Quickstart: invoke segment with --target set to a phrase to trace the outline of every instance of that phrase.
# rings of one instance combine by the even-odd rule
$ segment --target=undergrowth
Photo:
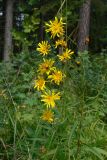
[[[107,54],[91,55],[86,52],[78,54],[77,60],[81,63],[78,64],[71,60],[64,66],[64,70],[66,70],[66,78],[65,82],[60,85],[60,89],[63,96],[62,97],[58,105],[59,106],[57,110],[55,110],[56,117],[56,121],[52,124],[44,122],[39,118],[42,112],[43,106],[40,100],[40,93],[34,90],[33,85],[33,81],[37,75],[35,75],[39,61],[36,53],[23,53],[12,59],[12,63],[1,63],[0,66],[0,159],[4,160],[49,160],[107,160],[107,94],[107,74],[106,70],[107,66]]]

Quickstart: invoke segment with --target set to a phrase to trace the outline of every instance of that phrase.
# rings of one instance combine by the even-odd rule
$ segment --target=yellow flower
[[[56,68],[54,66],[53,68],[54,60],[50,59],[49,60],[47,59],[43,59],[44,62],[39,65],[38,71],[42,76],[44,73],[48,74],[53,70]]]
[[[64,22],[63,24],[62,19],[61,17],[59,21],[57,17],[56,16],[54,21],[48,21],[51,23],[46,23],[46,27],[47,25],[48,29],[46,29],[46,32],[50,32],[51,33],[51,37],[53,37],[54,39],[55,36],[60,37],[64,35],[64,30],[63,26]]]
[[[43,90],[45,89],[45,85],[46,81],[41,77],[39,77],[36,81],[35,79],[35,84],[34,88],[37,88],[38,91]]]
[[[59,40],[57,40],[55,46],[56,49],[59,45],[60,46],[65,47],[66,49],[67,45],[66,41],[65,41],[62,39]]]
[[[46,55],[50,52],[50,44],[48,44],[48,41],[42,41],[42,42],[38,44],[38,45],[37,51],[41,52],[39,53],[45,56]]]
[[[52,111],[48,110],[44,111],[44,112],[42,116],[41,115],[42,120],[46,121],[50,123],[53,122],[54,118],[53,120],[54,116],[54,115]]]
[[[50,108],[50,107],[54,108],[56,104],[55,105],[55,101],[60,99],[60,92],[56,93],[54,91],[50,91],[47,93],[46,91],[42,96],[41,94],[42,100],[40,101],[43,101],[46,105],[46,106]]]
[[[71,51],[71,50],[67,48],[65,52],[62,53],[64,54],[58,55],[58,56],[60,60],[60,61],[64,61],[65,62],[67,60],[71,59],[71,55],[74,54],[74,51]]]
[[[82,63],[80,61],[76,61],[76,64],[79,65]]]
[[[59,85],[63,78],[63,75],[61,71],[59,71],[55,70],[52,74],[53,75],[49,75],[48,78],[52,80],[50,81],[53,81],[57,84]]]

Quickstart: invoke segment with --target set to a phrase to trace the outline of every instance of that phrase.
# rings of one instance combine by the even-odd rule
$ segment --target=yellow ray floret
[[[45,112],[44,110],[42,117],[41,115],[42,120],[46,121],[50,123],[52,123],[54,119],[54,113],[50,110],[46,110]]]
[[[53,37],[54,39],[55,36],[60,37],[64,35],[64,28],[63,24],[65,23],[62,22],[62,18],[61,17],[59,21],[57,17],[55,17],[55,20],[51,21],[48,22],[50,23],[46,23],[46,28],[47,26],[46,32],[50,32],[51,33],[51,37]]]
[[[74,51],[71,51],[71,50],[67,48],[64,53],[63,51],[63,54],[59,55],[58,56],[60,60],[61,61],[65,62],[66,61],[70,59],[71,59],[71,55],[74,54]]]
[[[55,69],[55,67],[53,67],[53,65],[55,61],[51,59],[47,60],[49,59],[43,59],[44,62],[40,64],[39,65],[38,71],[42,76],[45,72],[48,76],[49,73]]]
[[[56,93],[54,92],[56,91],[47,91],[49,92],[45,92],[42,96],[41,94],[42,100],[40,101],[43,101],[47,107],[48,108],[52,107],[53,108],[54,108],[56,104],[55,105],[55,101],[60,99],[60,92]]]
[[[38,50],[40,53],[41,54],[44,56],[48,54],[49,54],[50,50],[50,46],[51,47],[49,43],[48,45],[48,41],[42,41],[42,42],[38,44],[37,52]]]
[[[50,80],[55,82],[53,83],[57,83],[55,84],[59,85],[61,81],[62,81],[64,76],[63,76],[62,72],[58,70],[54,70],[54,71],[51,76],[50,74],[48,77],[48,79],[52,79]]]
[[[34,88],[37,88],[38,91],[46,89],[45,88],[45,84],[46,82],[43,77],[39,77],[36,81],[35,79],[35,83]]]
[[[60,47],[58,46],[65,47],[66,49],[67,45],[66,41],[62,40],[64,39],[60,39],[56,41],[55,48]]]

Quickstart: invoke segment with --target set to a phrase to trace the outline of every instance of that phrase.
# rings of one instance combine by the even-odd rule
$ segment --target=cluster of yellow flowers
[[[47,55],[51,55],[51,46],[48,41],[43,41],[38,44],[37,50],[39,53],[39,54],[43,56],[43,61],[38,67],[38,71],[37,69],[38,76],[35,82],[34,88],[41,92],[41,101],[47,106],[45,112],[44,110],[42,117],[41,115],[42,120],[52,123],[54,120],[54,113],[52,110],[55,106],[56,108],[56,101],[59,100],[60,100],[61,94],[60,92],[55,92],[55,90],[51,90],[47,89],[48,83],[50,83],[58,85],[62,82],[65,76],[65,74],[55,66],[55,60],[47,57],[49,56]],[[49,21],[49,23],[46,23],[46,29],[45,31],[50,33],[51,35],[51,37],[54,41],[55,42],[54,47],[56,49],[60,47],[63,48],[62,53],[58,55],[57,56],[60,62],[65,62],[70,59],[71,59],[71,55],[75,53],[74,52],[67,48],[67,43],[64,39],[64,33],[65,35],[64,27],[64,23],[62,22],[62,18],[58,19],[56,16],[55,19],[53,21]]]

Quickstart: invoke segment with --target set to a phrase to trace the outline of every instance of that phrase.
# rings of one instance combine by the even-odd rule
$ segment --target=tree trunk
[[[0,13],[1,11],[0,20],[0,62],[3,58],[3,54],[4,40],[4,27],[5,19],[4,21],[5,17],[5,0],[4,1],[0,1]]]
[[[86,0],[86,1],[83,5],[80,10],[80,19],[79,24],[78,39],[78,51],[83,52],[81,51],[88,50],[89,39],[89,35],[90,21],[90,12],[91,0]]]
[[[6,3],[6,11],[5,22],[5,26],[4,41],[4,52],[3,57],[4,61],[9,61],[10,55],[10,54],[12,51],[12,34],[11,34],[13,22],[13,6],[14,0],[7,0]]]

